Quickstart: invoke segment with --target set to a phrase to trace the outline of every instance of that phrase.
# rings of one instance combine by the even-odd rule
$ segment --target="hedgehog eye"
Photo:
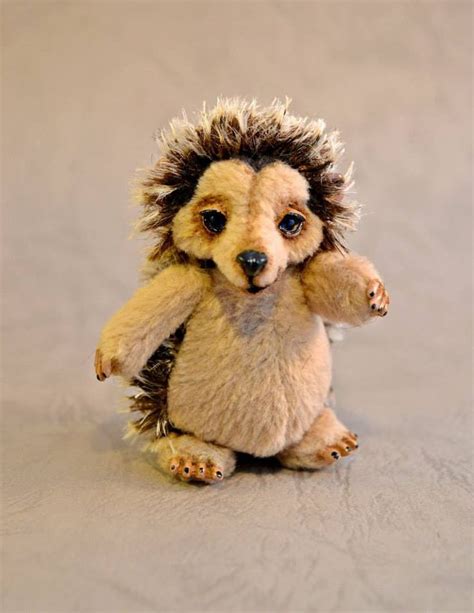
[[[213,234],[217,234],[221,233],[224,229],[227,221],[226,216],[221,212],[217,210],[205,210],[200,213],[204,227]]]
[[[305,222],[305,218],[301,215],[294,213],[288,213],[283,217],[278,226],[283,235],[290,237],[297,236],[301,231]]]

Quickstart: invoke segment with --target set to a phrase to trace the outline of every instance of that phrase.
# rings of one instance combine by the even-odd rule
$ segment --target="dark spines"
[[[137,392],[128,398],[131,400],[130,411],[141,413],[141,417],[129,424],[137,434],[150,433],[157,437],[165,435],[176,430],[168,418],[167,409],[168,381],[175,362],[177,353],[185,335],[185,326],[183,325],[173,334],[156,350],[138,376],[130,381],[130,385],[139,388]]]

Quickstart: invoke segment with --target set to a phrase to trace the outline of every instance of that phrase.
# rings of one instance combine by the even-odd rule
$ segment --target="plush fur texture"
[[[333,169],[340,147],[334,134],[326,135],[323,122],[309,122],[289,116],[283,104],[260,109],[253,103],[221,102],[214,110],[202,113],[196,126],[184,121],[173,124],[171,132],[163,136],[163,155],[141,184],[140,198],[145,210],[140,228],[153,233],[157,241],[149,257],[149,280],[105,326],[96,355],[96,372],[100,381],[113,374],[122,375],[141,389],[133,398],[132,408],[144,414],[133,425],[133,432],[152,432],[150,449],[157,453],[159,466],[171,475],[186,480],[217,481],[234,470],[236,450],[259,456],[277,455],[286,467],[314,469],[329,464],[357,448],[356,440],[327,407],[331,378],[331,356],[324,321],[355,326],[387,313],[389,298],[372,263],[341,248],[343,231],[355,225],[358,207],[344,200],[345,179]],[[205,221],[210,213],[219,219],[219,228]]]

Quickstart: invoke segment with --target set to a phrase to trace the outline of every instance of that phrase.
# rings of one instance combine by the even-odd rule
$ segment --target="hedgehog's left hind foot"
[[[183,481],[198,481],[211,484],[222,480],[233,473],[235,468],[235,453],[230,449],[202,441],[191,435],[170,434],[169,436],[158,439],[153,445],[151,450],[157,453],[159,466],[163,472]]]

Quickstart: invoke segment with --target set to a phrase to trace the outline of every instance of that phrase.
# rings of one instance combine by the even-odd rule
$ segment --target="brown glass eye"
[[[278,226],[279,230],[287,237],[292,237],[298,235],[301,231],[305,222],[305,218],[301,215],[294,213],[288,213],[283,217]]]
[[[210,232],[214,234],[219,234],[224,230],[227,220],[225,215],[221,212],[217,210],[206,210],[201,212],[201,216],[204,227]]]

